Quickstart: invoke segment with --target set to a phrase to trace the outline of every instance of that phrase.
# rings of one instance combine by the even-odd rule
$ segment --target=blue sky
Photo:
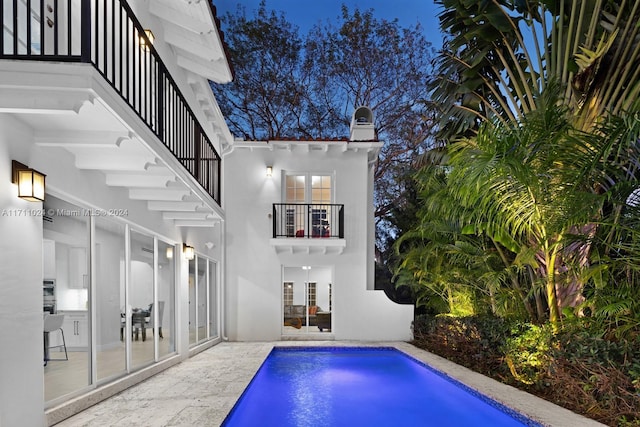
[[[313,1],[305,0],[266,0],[267,9],[282,10],[289,21],[300,27],[301,35],[305,34],[309,28],[319,21],[338,21],[341,14],[341,5],[346,4],[352,11],[356,6],[362,10],[373,9],[376,17],[391,20],[397,18],[401,26],[406,27],[420,23],[427,39],[436,47],[441,47],[442,38],[439,32],[439,25],[437,17],[440,10],[434,5],[433,0],[317,0]],[[246,8],[248,16],[252,16],[254,11],[259,7],[260,0],[212,0],[221,17],[229,11],[234,12],[237,4],[242,4]],[[223,27],[223,31],[227,30]]]

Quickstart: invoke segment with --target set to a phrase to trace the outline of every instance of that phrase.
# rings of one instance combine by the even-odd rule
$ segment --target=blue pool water
[[[251,426],[303,427],[366,426],[435,426],[439,427],[474,426],[539,426],[539,424],[501,405],[395,349],[386,347],[374,348],[299,348],[274,348],[223,423],[224,427]]]

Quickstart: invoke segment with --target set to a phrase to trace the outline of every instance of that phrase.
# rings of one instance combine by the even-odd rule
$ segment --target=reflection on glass
[[[44,210],[48,215],[43,222],[43,314],[43,329],[50,332],[44,332],[43,351],[46,362],[44,369],[44,386],[45,402],[87,387],[90,383],[90,336],[88,303],[89,293],[88,243],[89,239],[88,217],[83,215],[81,208],[47,194]],[[61,329],[64,333],[64,342]]]
[[[159,357],[161,358],[176,351],[175,334],[175,264],[173,254],[173,245],[158,240],[158,314],[158,328],[152,328],[151,331],[159,336]]]
[[[131,364],[133,369],[145,366],[154,361],[154,342],[152,333],[147,333],[150,327],[151,311],[153,302],[154,264],[153,256],[154,252],[154,238],[135,231],[130,231],[130,279],[129,298],[131,309],[132,338],[131,345]]]
[[[189,342],[191,346],[197,342],[196,325],[196,310],[197,306],[196,291],[196,263],[197,257],[189,261],[188,274],[189,298]]]
[[[96,273],[95,282],[96,338],[96,361],[97,379],[100,380],[126,373],[125,330],[125,225],[110,220],[105,217],[94,217],[95,223],[95,265]]]
[[[206,331],[207,319],[207,260],[201,257],[198,257],[197,270],[198,268],[197,283],[197,302],[198,300],[197,323],[198,327],[197,340],[201,341],[207,337]]]

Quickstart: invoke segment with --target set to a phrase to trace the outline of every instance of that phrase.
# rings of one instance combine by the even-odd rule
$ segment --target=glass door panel
[[[306,208],[303,204],[307,202],[306,197],[306,175],[286,175],[285,182],[285,203],[287,204],[286,211],[286,230],[287,236],[296,237],[305,237]]]
[[[125,293],[125,226],[119,223],[104,217],[93,217],[95,222],[95,267],[96,275],[94,279],[96,322],[96,371],[97,379],[101,380],[126,373],[125,328],[125,314],[126,310]]]
[[[332,267],[321,267],[303,266],[301,267],[284,267],[284,276],[282,292],[283,319],[282,334],[287,335],[293,335],[308,334],[331,331],[331,322],[332,318],[331,307],[331,285]]]
[[[158,284],[158,298],[157,327],[152,323],[150,331],[159,338],[159,358],[176,352],[175,331],[175,269],[174,246],[162,241],[158,241],[158,276],[157,280]]]
[[[196,313],[197,306],[196,291],[196,283],[197,279],[196,274],[196,257],[193,258],[195,259],[189,260],[188,269],[189,302],[189,342],[191,346],[197,342]]]
[[[133,370],[150,364],[155,360],[153,334],[147,335],[147,331],[150,326],[151,311],[154,298],[153,290],[154,284],[154,238],[132,230],[130,234],[130,279],[129,298],[131,309],[132,338],[131,345],[131,365]]]
[[[47,194],[44,210],[47,214],[43,219],[43,320],[44,338],[43,342],[44,366],[44,389],[45,401],[49,401],[89,386],[91,382],[90,370],[89,285],[89,244],[89,217],[83,214],[84,209]]]
[[[209,264],[209,337],[216,338],[219,336],[218,325],[218,306],[217,301],[218,297],[217,276],[217,263],[210,261]]]
[[[201,341],[207,338],[207,300],[208,266],[207,268],[208,263],[207,259],[201,257],[197,257],[198,262],[197,263],[197,296],[196,294],[197,308],[196,318],[197,324],[197,342]]]

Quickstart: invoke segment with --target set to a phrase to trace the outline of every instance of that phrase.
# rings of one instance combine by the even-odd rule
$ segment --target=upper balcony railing
[[[344,205],[340,204],[307,204],[285,203],[273,203],[273,238],[287,237],[298,238],[344,238]]]
[[[212,197],[220,205],[220,185],[221,159],[154,47],[126,0],[0,0],[0,21],[4,24],[0,36],[0,59],[58,61],[91,63],[114,89]]]

